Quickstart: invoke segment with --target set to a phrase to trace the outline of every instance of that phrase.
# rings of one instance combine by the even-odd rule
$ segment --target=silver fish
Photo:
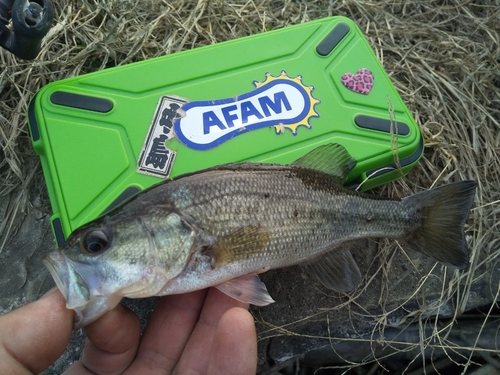
[[[339,291],[351,291],[362,281],[361,274],[350,252],[339,245],[353,239],[385,237],[406,241],[406,247],[423,253],[446,265],[462,269],[468,266],[468,254],[463,228],[473,202],[476,186],[475,181],[463,181],[446,185],[399,200],[389,200],[347,190],[342,185],[354,162],[343,146],[330,144],[316,148],[290,165],[278,165],[251,163],[229,164],[190,174],[154,186],[120,207],[71,234],[62,248],[46,255],[43,260],[67,301],[67,307],[76,311],[75,327],[87,325],[118,304],[122,297],[139,298],[184,293],[213,286],[236,299],[261,306],[274,302],[257,275],[268,270],[298,264],[305,265],[326,287]]]

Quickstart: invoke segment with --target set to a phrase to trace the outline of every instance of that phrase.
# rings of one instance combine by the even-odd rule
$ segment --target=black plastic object
[[[46,34],[50,30],[54,15],[53,7],[50,0],[0,0],[0,45],[21,59],[30,60],[34,59],[40,51],[41,41]],[[12,20],[12,30],[7,26],[10,20]]]
[[[104,214],[105,214],[111,211],[122,203],[141,191],[138,187],[132,186],[133,187],[129,187],[120,194],[108,207],[103,213]]]
[[[390,120],[369,116],[359,115],[355,117],[355,122],[357,126],[367,129],[386,132],[389,133],[391,132],[391,127],[393,124]],[[409,126],[405,123],[401,122],[397,122],[394,127],[393,131],[399,135],[407,135],[411,132]]]
[[[348,33],[350,31],[350,27],[344,23],[340,23],[328,34],[316,48],[317,53],[322,56],[327,56],[340,42]]]
[[[97,112],[106,113],[110,111],[113,107],[113,103],[109,100],[90,96],[83,95],[70,93],[61,91],[55,91],[50,97],[51,102],[55,104],[69,107],[93,111]]]
[[[35,140],[39,140],[40,138],[40,131],[38,125],[38,124],[35,113],[35,99],[37,95],[36,93],[35,95],[31,101],[28,108],[28,123],[30,130],[32,139]]]
[[[65,242],[65,238],[60,218],[54,218],[52,222],[53,232],[58,246],[62,246]]]
[[[420,136],[418,147],[415,152],[411,155],[403,159],[399,160],[399,168],[402,168],[412,164],[419,160],[424,148],[424,140],[422,136]],[[398,169],[398,167],[395,163],[391,163],[386,166],[369,171],[366,175],[368,180],[374,178]],[[346,185],[346,187],[352,190],[357,190],[361,187],[361,183],[356,182]]]

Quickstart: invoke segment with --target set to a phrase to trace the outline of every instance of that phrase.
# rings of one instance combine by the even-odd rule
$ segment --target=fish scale
[[[473,201],[476,185],[475,181],[462,181],[419,193],[399,201],[380,198],[348,190],[341,186],[354,162],[343,146],[332,144],[318,147],[288,166],[253,163],[230,164],[183,176],[148,189],[118,208],[72,233],[62,248],[46,255],[44,261],[67,301],[67,307],[76,310],[75,327],[84,326],[114,307],[122,297],[141,298],[156,295],[178,294],[213,286],[230,296],[244,302],[262,306],[274,302],[257,275],[270,269],[301,264],[328,288],[341,292],[351,291],[362,281],[362,275],[349,250],[338,245],[354,239],[380,237],[395,238],[405,242],[404,246],[430,256],[448,266],[464,269],[468,264],[468,255],[463,228]]]
[[[245,170],[235,177],[233,171],[221,170],[210,171],[201,178],[175,181],[164,186],[166,191],[153,192],[167,197],[181,187],[189,191],[193,198],[191,205],[177,208],[194,219],[207,235],[219,238],[223,237],[242,227],[256,223],[256,218],[271,231],[271,237],[268,245],[255,260],[256,262],[273,260],[271,267],[275,266],[275,262],[295,262],[318,255],[329,247],[352,238],[381,236],[398,237],[405,233],[411,224],[408,214],[398,201],[382,200],[371,200],[368,195],[354,195],[338,189],[333,178],[325,174],[319,173],[312,174],[307,170],[298,167],[274,168],[269,167],[264,170]],[[387,224],[397,220],[399,224],[395,227]],[[375,216],[380,220],[366,220]],[[230,195],[220,193],[232,190]],[[284,245],[283,240],[293,245]],[[249,211],[253,211],[253,215],[245,214]]]

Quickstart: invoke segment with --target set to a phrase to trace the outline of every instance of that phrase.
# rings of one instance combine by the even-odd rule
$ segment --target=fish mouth
[[[105,312],[113,308],[121,301],[121,295],[115,295],[103,294],[102,287],[102,280],[99,272],[94,265],[74,261],[59,251],[54,251],[47,254],[42,258],[42,262],[48,269],[61,292],[66,300],[66,307],[75,311],[74,326],[75,329],[83,327],[91,323],[97,319]]]
[[[60,290],[64,297],[67,299],[68,293],[68,287],[67,283],[62,280],[69,280],[68,274],[67,263],[64,256],[58,252],[52,252],[42,257],[42,263],[47,267],[57,286]]]
[[[66,307],[70,309],[76,309],[87,304],[90,300],[90,292],[84,277],[84,275],[81,275],[76,264],[58,251],[54,251],[42,257],[42,262],[48,269],[58,287],[66,300]]]

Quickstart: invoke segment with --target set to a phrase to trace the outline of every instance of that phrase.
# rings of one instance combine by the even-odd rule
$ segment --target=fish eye
[[[91,253],[97,253],[106,250],[110,247],[111,241],[110,237],[106,230],[102,229],[95,229],[88,232],[82,237],[81,241],[81,245],[86,252]]]

